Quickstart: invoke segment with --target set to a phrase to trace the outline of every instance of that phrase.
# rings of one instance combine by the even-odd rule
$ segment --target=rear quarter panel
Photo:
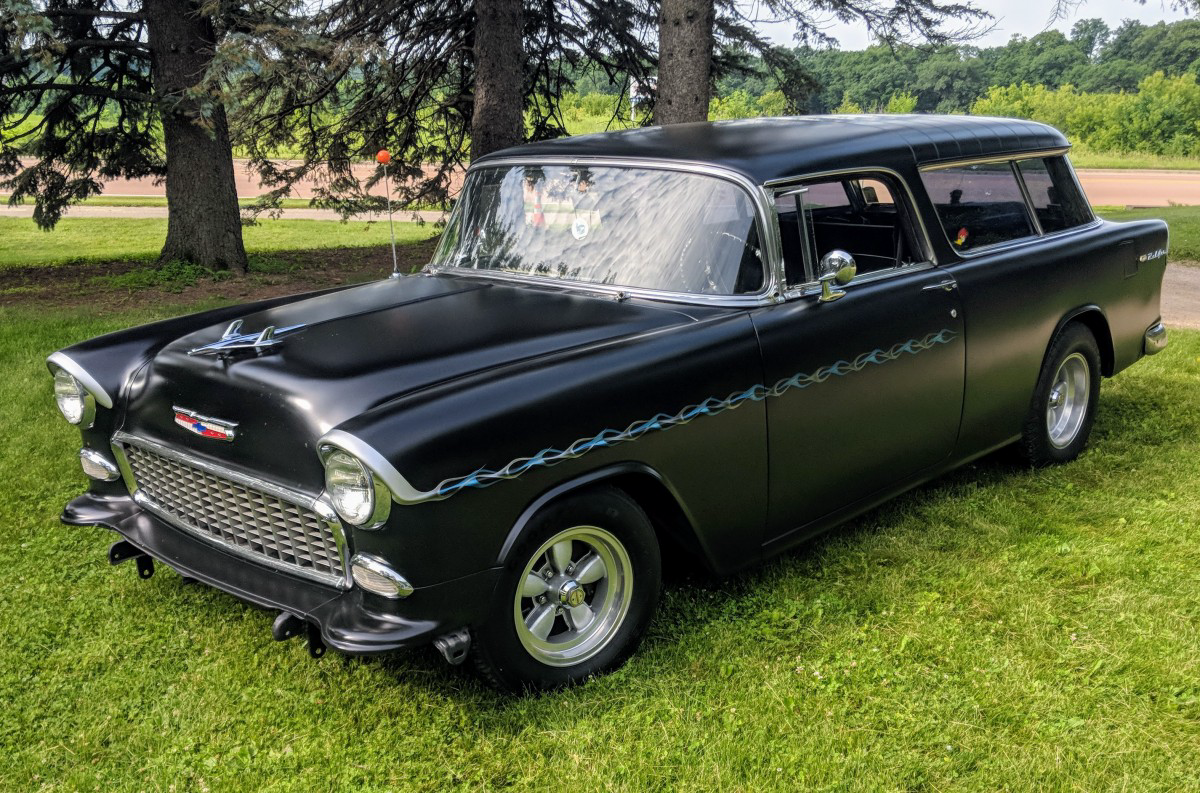
[[[964,456],[999,445],[1018,437],[1048,344],[1063,322],[1084,310],[1099,309],[1112,337],[1111,368],[1106,374],[1114,374],[1141,358],[1144,331],[1160,318],[1160,292],[1166,261],[1165,254],[1139,262],[1140,257],[1167,249],[1167,227],[1161,220],[1120,223],[1100,221],[1093,226],[969,258],[959,258],[946,246],[942,258],[957,280],[963,303],[967,346],[965,398],[959,453]],[[1108,340],[1097,339],[1103,349]]]

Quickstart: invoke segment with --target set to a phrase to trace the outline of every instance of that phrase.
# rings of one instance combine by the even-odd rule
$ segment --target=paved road
[[[1178,327],[1200,329],[1200,266],[1169,265],[1164,279],[1161,303],[1162,318],[1169,328]]]
[[[1200,171],[1132,170],[1112,170],[1087,169],[1079,171],[1080,179],[1091,203],[1098,205],[1166,206],[1172,204],[1200,205]],[[150,179],[134,180],[110,180],[105,184],[104,194],[110,196],[121,195],[160,196],[164,194],[164,187]],[[255,177],[247,170],[245,161],[234,161],[238,195],[242,197],[255,197],[263,192]],[[354,168],[357,177],[364,180],[373,174],[378,167],[364,163]],[[304,182],[298,185],[295,197],[308,198],[313,196],[314,183]],[[375,192],[382,194],[381,185],[376,185]]]
[[[1175,204],[1200,205],[1200,171],[1138,170],[1111,170],[1091,169],[1078,171],[1080,180],[1091,203],[1097,205],[1134,206],[1154,207]]]

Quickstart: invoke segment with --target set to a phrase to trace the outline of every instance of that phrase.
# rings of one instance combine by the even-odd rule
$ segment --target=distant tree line
[[[1159,72],[1168,77],[1200,73],[1200,19],[1148,25],[1129,19],[1113,29],[1101,19],[1078,20],[1067,35],[1053,29],[1031,37],[1016,36],[1002,46],[978,47],[966,43],[932,47],[880,44],[857,52],[803,47],[793,52],[810,80],[811,90],[796,102],[795,110],[804,113],[829,113],[848,103],[867,112],[882,111],[897,96],[915,97],[915,112],[965,113],[994,86],[1040,85],[1052,90],[1070,84],[1077,92],[1096,93],[1136,92],[1144,79]],[[728,97],[739,91],[756,98],[782,87],[764,68],[726,75],[717,83],[717,97]]]

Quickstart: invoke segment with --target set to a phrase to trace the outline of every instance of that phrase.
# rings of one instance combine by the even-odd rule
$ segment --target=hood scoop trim
[[[239,319],[232,322],[217,341],[188,350],[188,355],[222,355],[233,352],[247,350],[259,353],[272,348],[281,343],[281,336],[305,328],[306,324],[299,324],[278,328],[270,324],[258,333],[240,333],[244,321]]]

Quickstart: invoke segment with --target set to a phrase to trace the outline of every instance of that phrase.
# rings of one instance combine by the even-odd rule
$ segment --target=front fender
[[[619,465],[639,466],[669,480],[708,553],[732,568],[758,557],[766,505],[766,416],[764,402],[744,395],[762,380],[761,358],[751,322],[744,311],[733,311],[708,319],[489,370],[397,399],[341,424],[321,440],[358,455],[391,488],[397,502],[386,532],[360,532],[355,538],[400,557],[419,558],[434,566],[450,561],[449,575],[463,575],[495,564],[536,505],[563,485]]]

